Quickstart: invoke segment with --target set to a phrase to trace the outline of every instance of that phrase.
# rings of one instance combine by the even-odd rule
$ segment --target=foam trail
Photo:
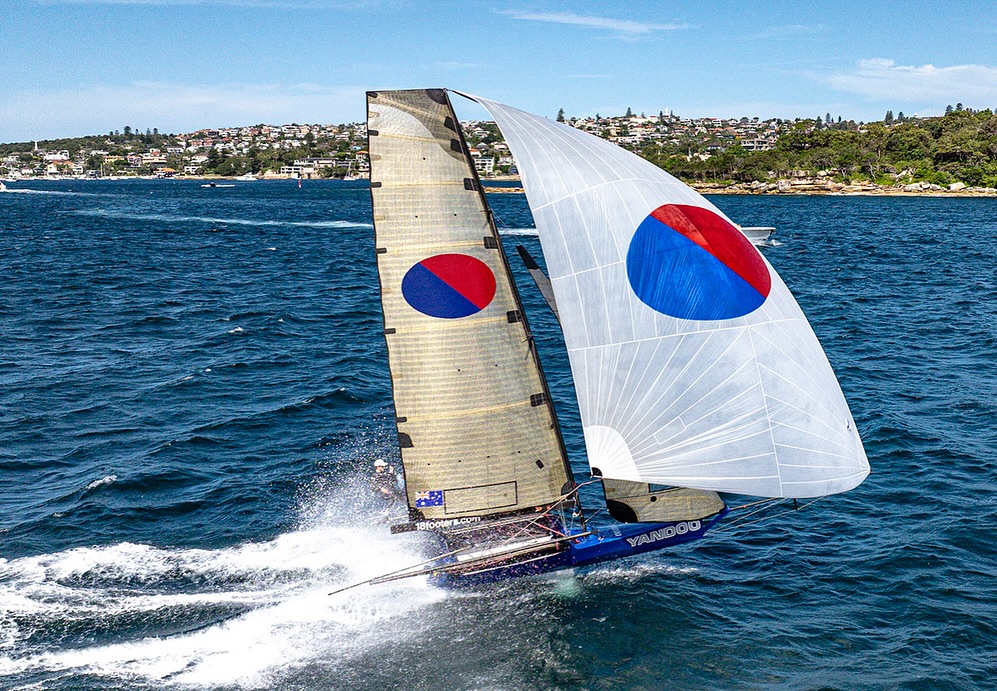
[[[99,194],[93,193],[87,193],[70,191],[48,190],[42,190],[23,188],[9,188],[3,193],[22,194],[55,195],[60,196],[100,196]]]
[[[363,526],[357,517],[368,508],[384,512],[384,505],[365,488],[351,487],[310,508],[301,528],[266,542],[245,544],[219,550],[167,549],[124,543],[0,562],[0,678],[0,687],[8,675],[56,676],[90,674],[103,679],[159,687],[173,684],[209,688],[230,684],[250,688],[274,686],[282,675],[313,662],[344,664],[380,646],[420,634],[428,606],[447,597],[422,578],[351,590],[348,596],[328,596],[335,587],[361,581],[423,560],[422,535],[391,536],[385,523]],[[62,640],[59,648],[37,643],[37,631],[68,626],[87,631],[116,631],[119,642],[97,645]],[[199,626],[206,627],[177,635],[167,635]],[[356,506],[358,493],[369,506]],[[211,622],[234,613],[238,616],[216,623]]]
[[[122,212],[98,209],[72,211],[76,215],[142,221],[177,222],[196,222],[214,224],[274,227],[352,228],[372,228],[373,226],[369,223],[340,220],[326,221],[286,221],[234,218],[228,218],[163,214],[142,214]]]

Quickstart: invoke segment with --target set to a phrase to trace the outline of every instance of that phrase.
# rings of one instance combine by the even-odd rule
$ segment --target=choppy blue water
[[[395,453],[391,401],[377,296],[368,192],[362,182],[259,182],[209,190],[192,181],[15,183],[0,201],[0,688],[565,689],[989,689],[997,677],[997,484],[997,201],[984,199],[719,197],[713,201],[743,225],[776,225],[778,244],[763,250],[799,298],[836,369],[865,441],[874,473],[858,490],[807,507],[722,526],[699,543],[570,575],[522,580],[455,594],[413,580],[327,596],[330,589],[419,561],[425,546],[418,535],[391,536],[364,480],[372,458]],[[524,292],[579,477],[585,464],[563,353],[552,321],[528,289]],[[491,195],[507,240],[540,252],[522,195]]]

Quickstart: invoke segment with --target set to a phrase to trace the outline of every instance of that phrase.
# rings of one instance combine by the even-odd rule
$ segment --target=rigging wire
[[[528,517],[519,528],[504,540],[497,543],[498,547],[511,546],[517,538],[527,533],[528,529],[532,527],[551,532],[555,537],[555,542],[578,539],[592,533],[568,534],[561,533],[550,526],[541,525],[539,521],[560,507],[566,501],[579,491],[582,486],[593,483],[597,479],[593,479],[582,483],[578,483],[568,492],[561,496],[541,513]],[[442,559],[453,557],[479,547],[479,545],[469,545],[448,552],[437,555],[416,564],[412,565],[339,588],[327,594],[331,596],[360,586],[426,574],[433,570],[432,566]]]
[[[802,510],[827,497],[822,495],[800,506],[794,498],[794,508],[765,516],[754,521],[746,521],[752,517],[761,514],[769,509],[774,508],[784,501],[783,499],[767,499],[732,508],[732,511],[756,506],[760,507],[739,518],[728,522],[724,525],[712,531],[714,535],[730,532],[736,528],[757,524],[770,519],[789,514],[795,511]]]

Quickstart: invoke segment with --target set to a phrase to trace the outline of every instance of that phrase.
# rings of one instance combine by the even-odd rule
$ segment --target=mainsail
[[[554,504],[574,487],[549,395],[527,323],[472,160],[445,90],[433,89],[368,93],[368,124],[372,198],[384,323],[408,502],[412,518],[429,521],[512,514]]]
[[[778,274],[722,212],[693,190],[645,160],[585,132],[483,98],[467,96],[487,109],[496,121],[516,159],[540,236],[558,307],[579,404],[589,462],[594,472],[608,479],[770,497],[804,498],[842,492],[861,484],[870,468],[850,411],[828,361],[807,320]]]

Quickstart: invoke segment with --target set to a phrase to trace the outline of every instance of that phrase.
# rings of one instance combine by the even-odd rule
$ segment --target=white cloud
[[[895,101],[945,103],[958,101],[982,107],[991,107],[997,104],[997,67],[973,64],[939,67],[929,64],[919,66],[907,65],[898,65],[891,59],[868,59],[860,61],[854,70],[830,75],[823,79],[834,89],[871,98],[880,101]]]
[[[365,89],[360,87],[328,87],[312,84],[246,84],[194,85],[159,82],[136,82],[121,86],[98,85],[57,90],[37,90],[14,92],[0,102],[0,141],[21,141],[105,133],[128,125],[143,130],[154,127],[163,132],[185,132],[203,128],[264,123],[312,122],[327,123],[356,122],[365,118]]]
[[[569,25],[612,32],[617,37],[632,40],[649,35],[655,32],[687,29],[692,27],[686,24],[661,24],[618,19],[558,12],[522,12],[509,10],[501,13],[515,19]]]

